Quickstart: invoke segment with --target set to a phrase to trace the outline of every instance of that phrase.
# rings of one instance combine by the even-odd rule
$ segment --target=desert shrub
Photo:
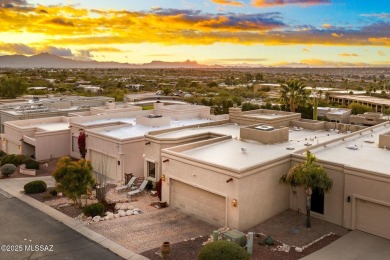
[[[262,243],[266,245],[270,245],[268,246],[274,245],[274,242],[271,236],[267,236],[263,241]]]
[[[17,165],[24,164],[27,160],[31,159],[30,158],[24,155],[18,154],[19,155],[15,155],[17,161]]]
[[[206,244],[201,250],[199,254],[199,260],[215,260],[224,259],[228,260],[233,259],[238,259],[243,260],[250,259],[249,254],[243,248],[236,244],[235,243],[223,240],[219,240],[221,241],[216,241]]]
[[[4,156],[8,154],[6,153],[2,150],[0,150],[0,158],[4,157]]]
[[[58,193],[56,189],[51,189],[49,192],[49,194],[53,196],[57,196]]]
[[[93,217],[98,215],[102,215],[105,210],[104,205],[101,203],[92,203],[94,204],[87,205],[83,210],[84,215]]]
[[[32,181],[28,183],[24,186],[24,190],[26,194],[34,193],[38,193],[45,192],[47,188],[47,186],[45,182],[40,180],[35,180],[37,181]]]
[[[7,164],[3,165],[0,169],[1,169],[1,174],[7,177],[11,175],[16,171],[17,167],[13,164]]]
[[[18,160],[18,159],[15,154],[8,154],[10,155],[6,155],[2,158],[1,162],[1,166],[2,166],[6,164],[8,164],[19,165]]]
[[[149,180],[146,186],[145,187],[146,190],[152,190],[153,186],[153,182]]]
[[[32,159],[28,159],[24,161],[24,162],[26,169],[33,169],[38,170],[39,168],[39,163],[36,161]]]

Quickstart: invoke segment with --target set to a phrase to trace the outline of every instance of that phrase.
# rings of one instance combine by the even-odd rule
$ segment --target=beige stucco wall
[[[332,165],[323,163],[322,165],[330,178],[333,180],[333,184],[332,188],[329,192],[325,194],[324,199],[324,215],[313,212],[311,212],[311,215],[338,225],[342,226],[343,224],[344,186],[344,176],[343,167],[340,165]],[[295,195],[290,188],[290,208],[294,210],[299,211],[306,215],[306,198],[305,193],[303,188],[298,188]],[[298,161],[294,161],[295,164]]]
[[[321,130],[325,129],[325,121],[321,121],[304,119],[299,119],[301,120],[295,120],[290,122],[290,124],[291,126],[302,127],[302,128],[314,131]]]
[[[239,195],[238,199],[239,219],[238,229],[244,231],[249,229],[274,216],[288,209],[289,207],[289,190],[286,186],[279,185],[279,179],[290,167],[290,158],[281,160],[270,168],[264,170],[260,170],[258,173],[252,174],[239,180]]]
[[[240,138],[243,139],[252,140],[265,144],[270,144],[286,142],[289,140],[289,128],[287,127],[277,127],[274,129],[270,131],[265,131],[257,129],[254,128],[258,125],[254,125],[254,126],[240,128]]]
[[[290,168],[290,160],[289,156],[265,166],[259,166],[256,170],[252,170],[247,173],[237,173],[214,166],[210,165],[206,165],[201,162],[176,157],[171,154],[163,151],[162,155],[163,159],[169,158],[168,162],[162,163],[162,172],[165,176],[166,180],[162,185],[162,200],[170,203],[170,179],[175,179],[193,186],[225,197],[227,201],[226,213],[227,219],[226,225],[231,228],[235,228],[241,230],[247,230],[271,217],[280,213],[289,208],[289,188],[279,185],[278,179]],[[233,207],[232,202],[233,198],[237,200],[237,207]],[[232,182],[226,182],[229,178],[233,178]]]
[[[69,151],[70,149],[68,140],[70,132],[69,130],[61,130],[63,131],[47,132],[37,132],[35,135],[36,144],[35,149],[35,156],[36,160],[48,160],[53,158],[57,158],[65,156],[69,156]],[[47,145],[49,144],[56,144],[54,145]]]
[[[390,206],[390,176],[382,175],[375,174],[361,171],[351,168],[346,168],[345,173],[345,190],[344,201],[346,201],[348,196],[351,196],[351,203],[344,202],[344,227],[351,229],[354,229],[353,222],[353,213],[356,208],[356,199],[361,199],[371,201],[383,205]],[[390,228],[389,230],[389,236],[390,234]]]

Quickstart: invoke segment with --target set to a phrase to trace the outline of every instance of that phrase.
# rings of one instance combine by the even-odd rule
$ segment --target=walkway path
[[[124,259],[143,259],[141,260],[148,259],[131,251],[82,225],[77,221],[46,205],[19,192],[23,190],[23,186],[27,183],[34,180],[42,180],[46,182],[49,188],[54,186],[54,179],[50,176],[46,177],[17,178],[1,179],[0,182],[0,192],[3,196],[1,197],[13,197],[18,199],[27,204],[26,207],[29,205],[35,208],[45,214],[61,222],[70,228],[76,231],[83,236],[90,240],[100,244],[103,248],[107,248]],[[2,225],[7,223],[11,218],[19,218],[22,216],[14,213],[8,214],[9,209],[0,209],[1,217],[0,215]],[[12,234],[7,233],[5,237],[3,231],[0,242],[4,243],[7,242],[15,242],[22,237],[18,236],[12,238]],[[27,213],[27,219],[20,223],[24,222],[28,223],[28,220],[34,218],[34,216],[30,217]],[[26,233],[25,237],[28,240],[32,239],[27,237],[31,234]],[[97,257],[94,259],[104,259],[106,258]],[[81,257],[80,259],[92,259],[90,258],[85,258]],[[13,239],[8,241],[2,239]],[[5,259],[1,255],[0,259]],[[16,201],[14,198],[12,201]],[[33,212],[31,208],[29,210]],[[13,208],[8,206],[6,207]]]

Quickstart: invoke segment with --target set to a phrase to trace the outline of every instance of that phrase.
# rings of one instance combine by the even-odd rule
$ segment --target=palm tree
[[[281,101],[285,106],[289,105],[290,109],[291,112],[295,112],[297,104],[298,105],[304,104],[305,98],[306,100],[307,94],[305,90],[304,91],[305,86],[303,83],[297,80],[293,80],[291,81],[290,81],[286,84],[281,85],[281,89],[280,93],[281,97]]]
[[[307,151],[306,156],[306,161],[303,163],[294,166],[285,174],[280,178],[279,183],[291,186],[293,189],[297,187],[303,187],[305,191],[306,197],[306,210],[307,212],[306,227],[309,228],[311,227],[310,217],[311,201],[311,196],[314,189],[316,189],[321,192],[325,193],[329,192],[332,186],[333,182],[327,175],[326,171],[322,167],[322,166],[316,163],[317,159],[310,151]]]

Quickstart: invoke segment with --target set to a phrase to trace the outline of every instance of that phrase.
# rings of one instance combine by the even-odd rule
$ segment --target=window
[[[78,137],[76,136],[72,136],[72,152],[78,151]]]
[[[156,176],[155,163],[148,161],[147,162],[147,167],[148,177],[155,178]]]

